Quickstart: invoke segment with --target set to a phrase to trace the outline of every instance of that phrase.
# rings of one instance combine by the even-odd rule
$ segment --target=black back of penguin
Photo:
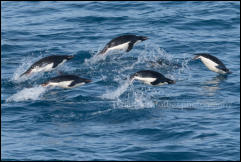
[[[53,55],[45,57],[34,63],[31,67],[34,68],[36,66],[42,66],[44,64],[50,63],[54,63],[53,68],[55,68],[57,66],[66,59],[67,60],[69,60],[73,58],[75,56],[69,55]]]
[[[194,55],[201,56],[202,56],[209,59],[213,61],[221,66],[225,67],[225,65],[216,57],[206,53],[199,53]]]
[[[130,80],[132,80],[136,78],[137,76],[139,79],[140,80],[140,78],[144,78],[142,79],[141,80],[145,80],[145,77],[148,81],[148,78],[155,78],[155,81],[150,82],[150,84],[155,85],[157,85],[161,83],[165,83],[165,82],[169,84],[174,84],[175,82],[176,81],[166,78],[165,76],[158,72],[150,70],[143,70],[139,71],[135,73],[132,76],[131,74]]]
[[[55,68],[65,60],[69,60],[73,58],[75,56],[71,55],[50,55],[52,56],[48,56],[41,59],[36,62],[30,66],[30,68],[22,74],[21,73],[20,77],[26,74],[30,74],[32,71],[34,69],[38,67],[43,67],[49,64],[53,64],[52,69],[50,69],[51,71],[54,67]]]
[[[109,47],[117,46],[118,45],[123,44],[130,41],[134,43],[138,41],[139,40],[143,41],[147,39],[148,38],[143,36],[129,35],[123,35],[121,36],[120,36],[111,40],[107,45]]]
[[[214,67],[213,66],[211,70],[209,67],[210,70],[220,73],[220,72],[226,74],[233,73],[227,68],[226,67],[221,60],[220,60],[216,57],[206,53],[199,53],[194,55],[197,55],[193,58],[194,60],[199,58],[199,56],[200,56],[209,60],[215,63],[216,64],[218,65]],[[207,67],[211,66],[213,65],[211,65],[206,62],[206,64],[204,61],[204,63]],[[220,69],[221,71],[216,70],[216,69]]]
[[[141,41],[147,40],[148,38],[143,36],[129,35],[124,35],[117,37],[113,39],[105,45],[105,46],[98,54],[98,55],[107,53],[109,50],[113,50],[113,49],[118,47],[119,46],[119,49],[124,48],[124,49],[126,48],[126,52],[129,52],[133,47],[136,42]],[[125,44],[127,44],[128,42],[128,45],[124,45]],[[120,47],[122,45],[123,45],[125,46]],[[127,46],[127,48],[125,47]]]
[[[49,80],[49,82],[54,82],[58,83],[56,82],[68,81],[72,80],[76,82],[80,82],[78,83],[82,82],[87,83],[91,82],[91,80],[83,78],[78,77],[80,76],[72,75],[62,75],[55,77]]]
[[[162,76],[162,74],[155,71],[147,70],[142,70],[137,72],[131,77],[138,76],[144,78],[151,78],[149,77],[154,78],[165,78],[163,74]]]

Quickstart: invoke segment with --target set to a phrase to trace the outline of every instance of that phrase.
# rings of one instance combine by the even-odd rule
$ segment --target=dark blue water
[[[1,160],[240,160],[240,2],[167,2],[1,2],[1,48],[1,141]],[[151,38],[138,44],[128,53],[111,53],[101,60],[95,57],[96,53],[102,49],[105,44],[113,38],[128,33],[146,36]],[[38,73],[26,79],[18,78],[30,65],[41,58],[55,54],[72,54],[76,57],[52,72]],[[69,74],[75,74],[85,78],[93,79],[92,83],[70,89],[55,88],[45,89],[38,85],[50,78],[58,75],[57,71]],[[175,85],[150,86],[137,81],[129,85],[125,78],[133,73],[144,69],[155,70],[176,81]],[[219,58],[233,73],[227,77],[221,76],[207,69],[201,61],[191,61],[193,53],[206,52]],[[150,63],[161,59],[167,63],[162,65]]]

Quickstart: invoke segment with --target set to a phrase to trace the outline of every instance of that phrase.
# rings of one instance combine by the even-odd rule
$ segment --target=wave
[[[47,90],[46,88],[41,86],[42,85],[39,85],[31,88],[24,88],[24,89],[9,97],[6,101],[9,102],[14,101],[16,102],[30,100],[39,100],[42,94],[43,95]]]

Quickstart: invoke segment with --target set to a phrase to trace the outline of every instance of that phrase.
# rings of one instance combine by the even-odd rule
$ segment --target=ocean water
[[[240,2],[146,2],[16,2],[7,2],[1,2],[1,160],[8,160],[178,160],[240,160]],[[119,52],[109,53],[105,58],[96,57],[96,53],[102,49],[110,40],[122,34],[135,34],[149,37],[149,39],[136,45],[129,53]],[[54,71],[35,74],[27,78],[19,77],[30,65],[39,59],[54,54],[66,54],[76,56]],[[52,77],[59,75],[58,71],[68,74],[73,74],[93,80],[88,84],[71,89],[53,88],[44,88],[39,85]],[[152,86],[136,81],[130,84],[126,78],[137,71],[146,69],[155,70],[176,81],[174,85]],[[233,73],[227,76],[219,75],[207,69],[200,60],[192,61],[194,54],[200,52],[209,53],[219,58]],[[162,65],[155,63],[159,60],[164,61]]]

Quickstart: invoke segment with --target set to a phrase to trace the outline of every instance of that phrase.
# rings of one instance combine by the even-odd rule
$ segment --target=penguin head
[[[93,81],[92,80],[86,79],[84,81],[85,83],[89,83]]]
[[[73,58],[75,56],[73,55],[69,55],[68,57],[67,55],[67,60],[69,60]]]
[[[175,84],[177,82],[174,80],[168,79],[165,81],[169,84]]]
[[[49,82],[44,82],[46,83],[41,84],[41,86],[45,87],[49,86]]]
[[[150,38],[143,36],[139,36],[139,40],[144,41]]]

